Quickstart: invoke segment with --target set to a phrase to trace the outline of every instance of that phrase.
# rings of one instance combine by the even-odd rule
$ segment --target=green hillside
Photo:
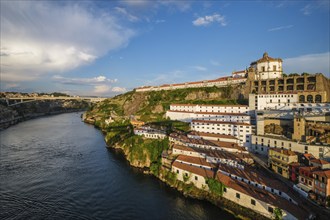
[[[108,99],[93,106],[87,113],[87,117],[93,121],[94,120],[96,125],[104,129],[104,120],[109,118],[110,115],[118,124],[127,124],[124,122],[128,121],[130,116],[133,115],[139,120],[146,122],[158,122],[166,120],[165,115],[166,112],[169,108],[170,104],[174,103],[195,104],[247,104],[247,100],[242,98],[242,86],[233,86],[218,88],[219,87],[202,88],[195,88],[161,91],[139,92],[132,91]]]

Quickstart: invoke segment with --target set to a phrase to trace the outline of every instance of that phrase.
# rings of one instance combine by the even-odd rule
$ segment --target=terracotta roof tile
[[[202,123],[217,124],[227,124],[240,125],[247,126],[251,126],[251,124],[244,123],[238,122],[230,122],[220,121],[204,120],[192,120],[192,123]]]
[[[178,160],[183,161],[189,163],[201,165],[206,166],[213,168],[217,167],[215,165],[208,162],[203,158],[197,157],[188,156],[184,155],[179,155],[176,160],[177,162]]]
[[[185,170],[191,173],[192,173],[208,178],[213,178],[214,176],[214,172],[208,169],[201,168],[194,166],[193,166],[186,164],[175,161],[172,165],[172,166],[180,169]]]

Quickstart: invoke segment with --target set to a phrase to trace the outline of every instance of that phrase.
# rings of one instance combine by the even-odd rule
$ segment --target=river
[[[235,219],[232,215],[206,202],[186,198],[154,177],[142,174],[139,170],[130,167],[122,155],[106,148],[102,133],[92,126],[81,122],[80,113],[64,114],[40,118],[23,122],[0,132],[0,219],[153,219]]]

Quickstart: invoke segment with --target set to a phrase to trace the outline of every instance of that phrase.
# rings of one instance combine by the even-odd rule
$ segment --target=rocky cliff
[[[13,106],[8,106],[4,101],[0,103],[0,130],[4,129],[10,126],[18,123],[22,121],[46,115],[57,114],[61,113],[79,111],[87,109],[89,104],[85,101],[69,100],[58,100],[48,101],[39,101],[23,103]]]

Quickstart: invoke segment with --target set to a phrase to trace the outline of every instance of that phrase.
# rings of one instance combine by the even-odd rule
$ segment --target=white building
[[[330,152],[327,145],[311,145],[304,143],[300,142],[296,142],[281,136],[277,135],[252,135],[251,140],[251,146],[249,147],[249,151],[255,153],[256,153],[267,156],[268,154],[269,148],[281,148],[304,154],[309,153],[313,155],[317,158],[321,158],[330,159]]]
[[[137,135],[144,136],[145,138],[156,139],[163,139],[167,137],[166,133],[163,131],[158,130],[147,127],[142,127],[138,128],[135,128],[134,130],[134,134]]]
[[[261,80],[278,78],[282,78],[282,71],[283,73],[282,66],[282,59],[278,58],[273,58],[268,56],[268,53],[264,53],[262,58],[258,60],[253,62],[250,64],[250,68],[253,68],[255,73],[255,80],[257,80],[261,79]]]
[[[251,124],[246,123],[232,122],[213,121],[205,120],[192,120],[191,125],[191,129],[200,132],[219,134],[230,135],[235,137],[239,139],[240,145],[247,147],[249,146],[250,142],[250,137],[252,132],[252,128]]]
[[[170,106],[170,110],[172,111],[191,112],[197,113],[202,112],[207,113],[205,112],[212,113],[232,113],[249,114],[249,106],[245,105],[205,105],[185,104],[171,104]]]
[[[181,89],[188,88],[210,87],[216,86],[217,87],[222,87],[230,85],[246,83],[247,78],[243,77],[235,77],[235,78],[226,76],[228,77],[222,77],[217,79],[211,80],[206,80],[194,82],[189,82],[174,84],[166,84],[158,86],[144,86],[136,88],[136,92],[158,91],[165,90]]]
[[[211,112],[198,112],[180,111],[176,111],[168,110],[166,113],[166,117],[170,118],[172,120],[177,120],[186,122],[190,122],[194,119],[205,120],[225,121],[232,122],[237,122],[250,123],[250,116],[244,113],[231,113]]]
[[[188,138],[201,139],[216,141],[228,142],[233,143],[239,143],[239,141],[236,137],[229,135],[219,134],[209,133],[201,132],[191,131],[191,132],[187,134],[187,136]]]
[[[211,170],[202,168],[184,163],[181,163],[177,161],[175,161],[172,165],[172,172],[177,174],[177,179],[188,184],[193,183],[196,187],[204,190],[208,190],[208,186],[206,182],[207,177],[208,178],[213,178],[214,174],[215,173]]]
[[[293,104],[297,104],[298,102],[298,95],[295,93],[287,93],[283,94],[249,94],[249,106],[250,110],[267,110],[271,109],[282,110],[288,110],[294,106]]]
[[[276,196],[269,192],[263,189],[254,189],[254,187],[249,186],[248,182],[243,181],[240,179],[233,179],[226,175],[220,172],[217,172],[217,180],[221,182],[227,186],[224,191],[222,196],[227,199],[244,207],[251,209],[260,214],[270,219],[274,219],[274,211],[278,206],[282,211],[282,220],[295,220],[302,216],[297,216],[293,215],[293,213],[297,215],[302,214],[303,217],[306,213],[301,213],[300,208],[283,198]],[[290,209],[290,212],[286,211]]]

